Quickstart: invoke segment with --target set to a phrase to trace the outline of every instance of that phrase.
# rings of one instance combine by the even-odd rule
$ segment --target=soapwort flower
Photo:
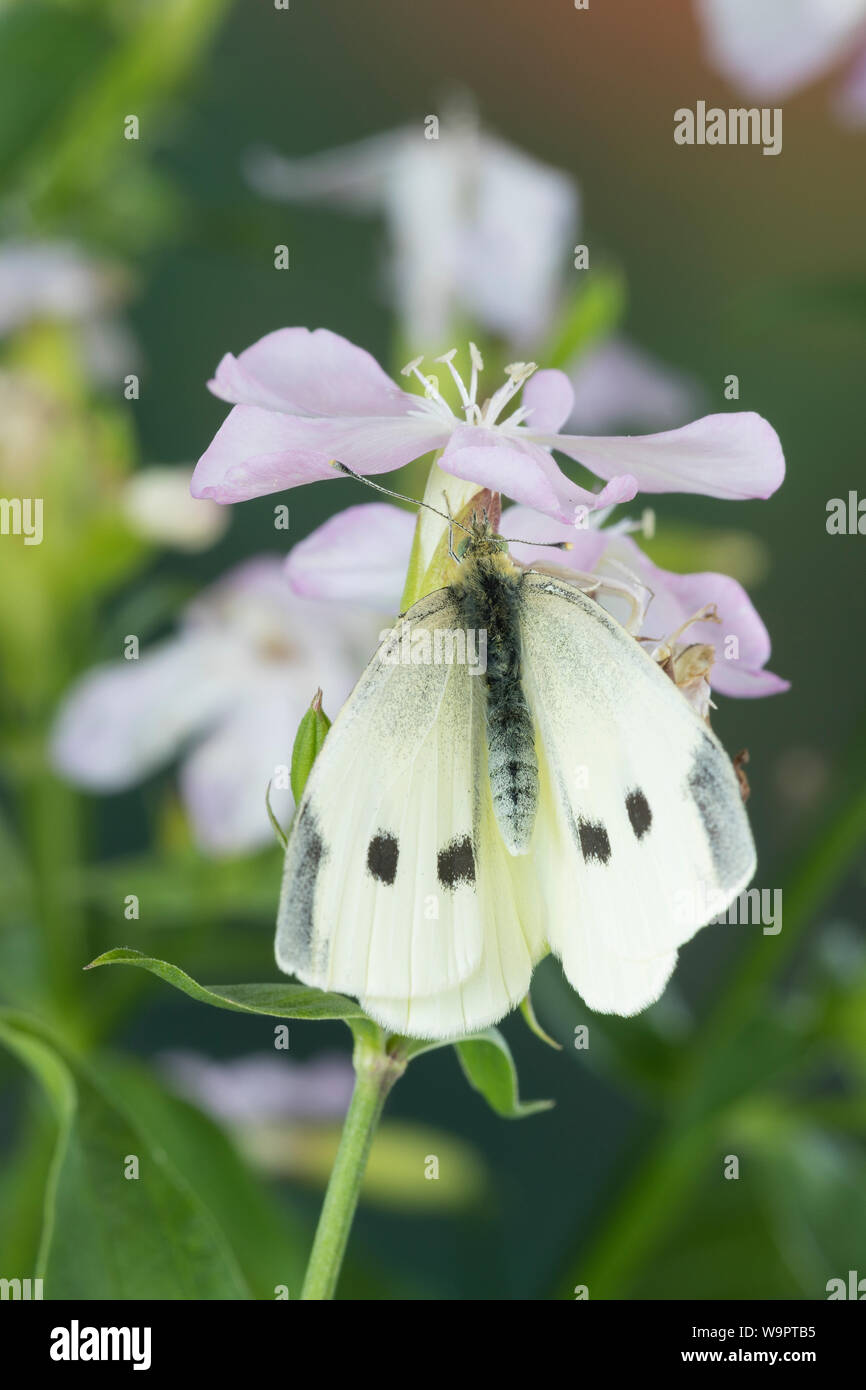
[[[486,398],[480,391],[483,360],[471,343],[467,378],[457,370],[454,349],[435,360],[451,377],[461,404],[455,414],[434,375],[422,373],[420,357],[402,369],[422,390],[400,390],[367,352],[325,329],[286,328],[269,334],[237,357],[225,355],[209,388],[234,407],[196,467],[192,483],[193,495],[230,503],[337,476],[334,459],[366,477],[388,472],[436,450],[442,472],[504,495],[566,525],[578,514],[630,500],[636,493],[689,492],[724,498],[768,497],[783,480],[784,462],[778,437],[766,420],[751,411],[709,415],[676,429],[640,436],[597,436],[560,433],[573,408],[573,389],[561,370],[537,370],[535,363],[516,362],[507,368],[505,380]],[[606,483],[596,494],[570,480],[554,460],[553,450],[578,461]]]
[[[778,100],[793,93],[848,59],[853,59],[835,99],[836,113],[851,125],[866,123],[866,0],[770,0],[698,0],[697,13],[703,28],[708,55],[715,66],[739,88],[758,99]]]
[[[422,123],[377,134],[347,146],[291,159],[270,150],[251,151],[245,164],[249,181],[258,192],[283,202],[327,204],[362,215],[377,213],[384,216],[388,240],[387,279],[404,337],[408,342],[444,346],[457,322],[467,320],[511,343],[534,343],[549,332],[561,294],[561,282],[578,226],[580,197],[571,177],[482,129],[472,101],[462,100],[445,105],[433,138],[426,138]]]
[[[200,846],[212,854],[246,852],[273,840],[265,803],[265,790],[272,781],[272,806],[279,819],[288,819],[291,795],[275,772],[288,763],[296,728],[318,685],[334,709],[350,691],[377,625],[371,619],[367,633],[355,610],[343,609],[322,625],[320,608],[297,597],[285,583],[281,558],[266,554],[243,563],[194,600],[183,615],[177,633],[135,659],[110,663],[86,673],[67,695],[59,711],[53,737],[53,762],[69,780],[91,791],[107,793],[129,788],[180,755],[180,791]]]

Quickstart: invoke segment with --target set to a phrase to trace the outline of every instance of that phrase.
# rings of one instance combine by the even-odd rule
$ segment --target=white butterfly
[[[560,957],[566,976],[591,1009],[629,1016],[658,998],[674,968],[678,947],[733,900],[755,873],[755,850],[734,767],[717,739],[660,667],[604,609],[568,580],[517,567],[486,523],[473,523],[454,583],[416,602],[382,642],[327,736],[301,799],[288,842],[276,940],[277,964],[307,984],[351,994],[390,1031],[438,1039],[475,1032],[499,1020],[527,994],[534,964],[550,950]],[[480,671],[483,642],[472,634],[486,634],[486,671]]]

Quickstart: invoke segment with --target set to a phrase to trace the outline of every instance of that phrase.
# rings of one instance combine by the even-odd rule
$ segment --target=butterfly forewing
[[[435,1016],[437,1029],[455,1034],[476,1028],[503,1014],[527,989],[534,956],[526,946],[512,892],[505,890],[508,855],[494,831],[487,774],[483,678],[445,642],[439,648],[446,660],[428,659],[437,649],[416,644],[415,633],[459,630],[462,617],[450,590],[443,590],[418,603],[383,642],[330,731],[303,795],[287,848],[276,944],[279,965],[309,983],[354,994],[389,1027],[424,1032],[424,1019]]]

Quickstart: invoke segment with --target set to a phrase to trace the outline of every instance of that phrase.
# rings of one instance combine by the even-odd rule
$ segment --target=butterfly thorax
[[[459,574],[452,588],[467,631],[486,633],[486,671],[483,677],[486,702],[488,772],[497,824],[510,854],[527,853],[535,819],[538,797],[538,770],[534,727],[522,682],[520,615],[522,603],[522,572],[511,562],[503,542],[494,536],[489,528],[478,530],[465,547]]]

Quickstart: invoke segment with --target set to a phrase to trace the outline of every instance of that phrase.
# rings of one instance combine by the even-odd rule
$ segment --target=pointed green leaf
[[[322,708],[322,693],[320,689],[301,720],[295,739],[292,753],[290,777],[291,789],[296,805],[301,799],[307,780],[330,727],[330,721]]]
[[[286,1285],[291,1299],[299,1293],[312,1234],[308,1218],[293,1210],[288,1193],[275,1193],[243,1154],[250,1127],[242,1126],[235,1142],[211,1117],[165,1088],[137,1061],[113,1056],[99,1059],[99,1074],[132,1111],[138,1122],[179,1171],[194,1180],[196,1194],[212,1214],[232,1248],[255,1299],[274,1299],[276,1285]],[[284,1137],[288,1148],[307,1127],[297,1126]]]
[[[483,1033],[459,1040],[455,1044],[459,1061],[470,1084],[483,1095],[492,1109],[505,1118],[522,1118],[551,1108],[554,1102],[549,1099],[522,1103],[519,1098],[517,1073],[508,1044],[498,1029],[492,1028]]]
[[[90,969],[103,965],[128,964],[147,970],[197,1001],[232,1011],[295,1019],[322,1019],[367,1020],[367,1016],[359,1003],[344,996],[289,982],[277,983],[222,985],[207,987],[199,984],[178,967],[168,962],[149,957],[133,949],[117,948],[101,955],[85,968]]]
[[[555,341],[550,351],[541,358],[548,367],[565,368],[595,344],[602,341],[617,329],[624,315],[626,303],[626,279],[618,267],[606,266],[586,273],[587,276],[566,306],[555,334]]]
[[[48,1098],[56,1125],[56,1142],[45,1194],[42,1236],[35,1276],[45,1279],[45,1298],[104,1299],[236,1300],[250,1298],[250,1292],[224,1234],[198,1196],[103,1081],[80,1061],[67,1055],[37,1021],[4,1009],[0,1014],[0,1040],[32,1071]],[[138,1175],[126,1176],[135,1158]]]

